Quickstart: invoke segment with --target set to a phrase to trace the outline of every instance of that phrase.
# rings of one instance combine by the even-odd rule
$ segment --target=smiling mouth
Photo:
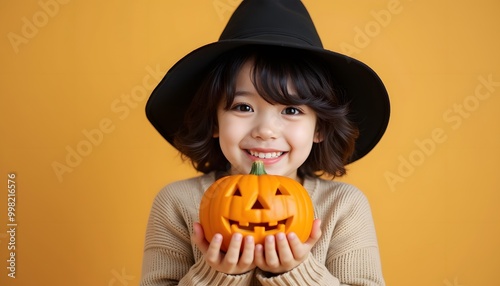
[[[288,219],[283,220],[264,223],[246,223],[228,219],[232,231],[234,232],[238,231],[256,233],[273,232],[285,232],[285,226]]]
[[[277,151],[279,152],[259,152],[251,150],[246,150],[248,154],[249,154],[257,158],[264,159],[268,159],[277,158],[283,155],[286,152]]]

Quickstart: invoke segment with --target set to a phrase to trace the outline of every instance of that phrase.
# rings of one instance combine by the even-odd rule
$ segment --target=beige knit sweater
[[[327,285],[335,286],[346,285],[385,285],[382,274],[378,246],[371,211],[366,198],[359,190],[348,184],[320,179],[305,179],[304,185],[312,199],[315,209],[315,217],[322,220],[322,236],[312,249],[308,259],[300,265],[289,272],[267,279],[259,269],[239,275],[229,275],[215,271],[205,262],[200,251],[191,243],[192,225],[198,220],[199,206],[203,193],[215,180],[215,173],[205,175],[170,184],[160,191],[154,201],[147,227],[142,271],[141,286],[178,285]]]

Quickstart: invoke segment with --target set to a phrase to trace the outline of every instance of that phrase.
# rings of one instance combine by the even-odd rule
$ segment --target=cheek
[[[219,137],[224,140],[230,140],[238,135],[239,131],[236,124],[232,124],[227,122],[222,122],[219,126]]]
[[[240,124],[235,120],[231,120],[228,118],[221,117],[219,124],[218,134],[220,146],[224,150],[233,146],[238,146],[243,137],[245,133],[244,126]]]
[[[312,145],[316,137],[315,136],[316,132],[315,131],[315,125],[310,123],[305,123],[295,126],[291,126],[287,128],[287,134],[288,140],[290,144],[295,145],[302,148]]]

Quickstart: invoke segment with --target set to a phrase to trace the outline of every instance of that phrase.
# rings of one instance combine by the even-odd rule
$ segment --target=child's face
[[[316,130],[316,116],[314,111],[306,105],[288,106],[268,103],[258,94],[250,78],[252,63],[248,61],[242,68],[237,77],[235,98],[229,110],[224,110],[224,104],[219,104],[217,116],[218,120],[218,130],[214,133],[214,137],[218,137],[222,151],[231,165],[231,174],[249,174],[253,160],[261,160],[265,163],[266,173],[285,176],[298,180],[297,169],[302,165],[309,155],[312,148],[313,142],[320,142],[320,137]],[[289,92],[293,93],[293,89],[289,86]]]

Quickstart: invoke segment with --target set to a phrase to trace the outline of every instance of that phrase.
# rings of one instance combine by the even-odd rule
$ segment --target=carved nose
[[[251,209],[264,209],[264,207],[260,202],[258,198],[254,204]]]

